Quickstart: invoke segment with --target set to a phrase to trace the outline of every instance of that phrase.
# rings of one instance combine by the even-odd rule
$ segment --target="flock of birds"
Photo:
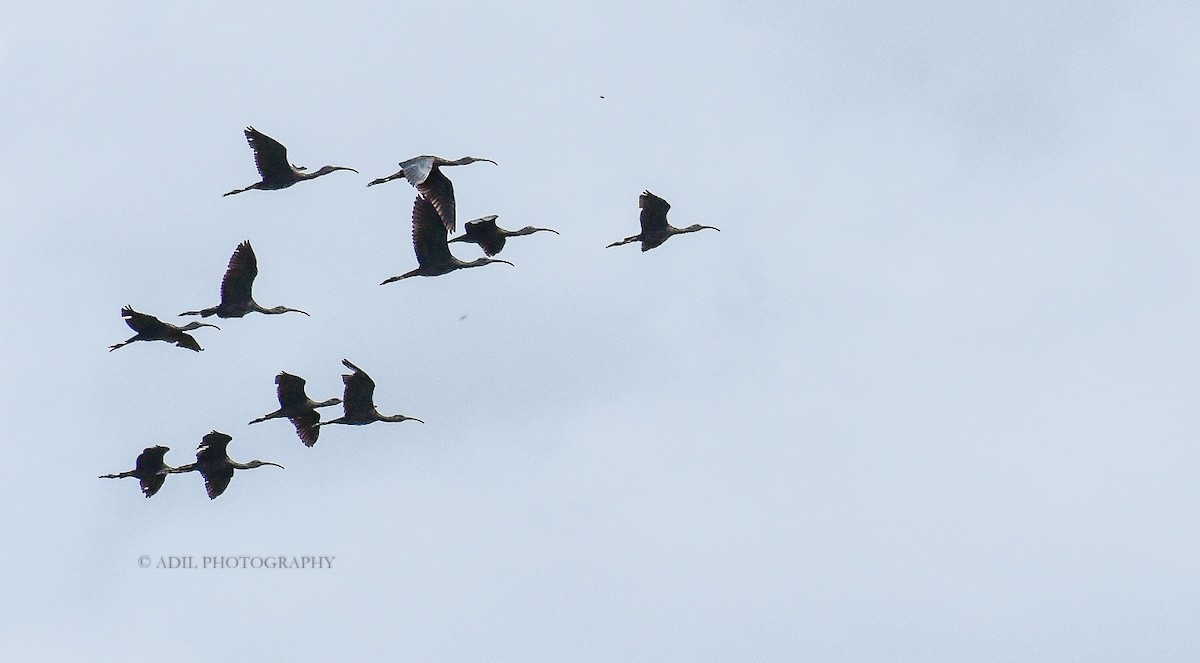
[[[467,222],[464,234],[450,238],[456,229],[455,195],[452,182],[440,168],[494,160],[468,157],[452,160],[426,155],[402,161],[398,172],[369,182],[368,187],[403,178],[418,190],[412,213],[413,246],[418,266],[409,272],[383,280],[381,285],[416,276],[440,276],[454,271],[494,263],[513,263],[492,257],[502,251],[508,238],[556,230],[545,228],[526,227],[513,231],[498,227],[495,214]],[[283,417],[291,421],[302,443],[311,448],[318,439],[320,426],[332,424],[364,425],[376,422],[424,421],[404,415],[381,415],[373,402],[375,383],[363,370],[344,358],[342,364],[352,372],[343,376],[344,396],[317,402],[307,397],[304,379],[282,371],[275,377],[279,409],[248,423],[252,424]],[[193,463],[171,468],[164,460],[169,448],[161,445],[146,448],[137,457],[134,470],[103,475],[99,478],[138,478],[144,496],[150,498],[162,487],[168,474],[200,472],[210,500],[224,493],[235,471],[280,464],[257,460],[241,463],[232,460],[226,450],[233,437],[215,430],[203,436]],[[309,313],[280,305],[266,309],[253,300],[252,287],[258,272],[257,259],[248,240],[236,247],[222,281],[218,305],[184,313],[180,316],[239,318],[253,312],[266,314]],[[252,190],[278,190],[340,170],[359,172],[353,168],[327,165],[313,172],[289,163],[286,146],[249,126],[244,133],[254,155],[261,181],[223,195],[228,196]],[[198,352],[203,349],[189,331],[217,325],[196,321],[179,326],[124,306],[120,315],[136,335],[109,347],[110,352],[136,341],[163,341]],[[674,235],[718,228],[697,224],[678,229],[667,222],[669,203],[646,190],[639,198],[641,232],[610,244],[606,248],[640,241],[642,252],[658,247]],[[449,243],[476,243],[486,256],[465,263],[450,252]],[[343,416],[322,422],[316,408],[343,405]]]

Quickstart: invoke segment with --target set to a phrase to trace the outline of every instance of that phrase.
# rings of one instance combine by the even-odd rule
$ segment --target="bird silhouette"
[[[357,173],[353,168],[327,165],[312,173],[307,172],[306,168],[292,165],[288,160],[286,147],[277,141],[248,126],[243,132],[254,154],[256,165],[262,179],[258,182],[241,189],[236,189],[222,195],[227,196],[254,189],[265,190],[275,190],[287,188],[298,182],[316,178],[340,170],[346,170]]]
[[[251,469],[267,465],[284,468],[276,463],[254,460],[243,464],[232,460],[228,455],[226,449],[233,437],[214,430],[204,436],[196,454],[197,462],[168,470],[171,473],[184,473],[194,471],[200,472],[204,479],[206,491],[210,499],[214,499],[224,492],[233,476],[235,470]]]
[[[720,229],[710,226],[696,224],[681,229],[670,225],[667,221],[666,217],[670,207],[669,203],[648,191],[644,191],[639,198],[641,233],[610,244],[606,248],[622,245],[635,241],[640,241],[642,252],[658,247],[673,235],[693,232],[703,229],[712,229],[720,231]]]
[[[400,414],[396,415],[380,415],[373,401],[374,382],[366,373],[346,359],[342,359],[342,364],[351,370],[351,374],[342,376],[345,387],[343,404],[344,416],[333,420],[320,422],[319,426],[331,424],[364,425],[378,421],[391,422],[400,422],[410,420],[425,424],[422,420]]]
[[[139,479],[141,490],[145,497],[149,498],[156,494],[165,481],[165,477],[172,469],[165,464],[164,457],[169,448],[161,445],[146,448],[137,457],[134,470],[113,474],[100,475],[100,478],[135,478]]]
[[[196,311],[183,312],[179,315],[197,315],[208,317],[214,314],[222,318],[240,318],[251,312],[259,312],[265,314],[281,314],[287,312],[299,312],[309,316],[307,312],[282,306],[278,306],[268,309],[261,306],[254,301],[252,295],[252,287],[258,272],[256,256],[248,240],[238,245],[231,257],[221,285],[221,302],[216,306]]]
[[[306,382],[303,378],[281,371],[275,378],[277,386],[277,395],[280,409],[249,422],[252,424],[276,418],[287,418],[293,424],[300,439],[306,446],[312,447],[318,440],[320,415],[315,408],[341,404],[343,399],[334,398],[321,402],[313,402],[304,391]]]
[[[417,268],[402,275],[388,278],[380,285],[415,276],[438,276],[460,269],[475,267],[495,262],[512,265],[512,263],[502,259],[480,258],[470,262],[464,262],[451,255],[448,245],[446,228],[441,222],[433,205],[421,196],[417,196],[414,202],[412,224],[412,232],[414,251],[419,264]]]
[[[392,175],[371,181],[367,186],[372,186],[403,177],[416,188],[425,199],[432,203],[448,232],[454,232],[456,227],[455,195],[452,183],[439,167],[464,165],[481,161],[496,164],[493,160],[467,156],[451,161],[440,157],[426,155],[415,157],[399,163],[401,170]]]
[[[136,332],[134,336],[123,342],[108,347],[110,352],[136,341],[168,341],[180,347],[186,348],[199,352],[203,349],[194,338],[186,332],[202,327],[220,328],[213,324],[197,322],[191,322],[181,327],[160,320],[153,316],[135,311],[130,306],[126,306],[121,309],[121,313],[127,325]]]
[[[460,242],[473,243],[479,245],[487,256],[492,256],[500,252],[505,246],[507,237],[528,235],[541,231],[546,231],[559,234],[557,230],[528,226],[514,231],[501,228],[496,224],[497,215],[489,215],[466,223],[464,234],[448,240],[448,243]]]

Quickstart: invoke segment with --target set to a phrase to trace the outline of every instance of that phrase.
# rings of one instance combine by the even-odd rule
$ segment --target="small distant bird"
[[[267,465],[283,468],[284,467],[275,463],[253,460],[244,464],[233,461],[228,455],[226,449],[233,437],[214,430],[203,437],[196,456],[197,462],[171,469],[168,473],[184,473],[194,471],[200,472],[204,479],[206,491],[210,499],[214,499],[224,492],[233,476],[235,470],[251,469]]]
[[[123,342],[108,347],[110,352],[135,341],[168,341],[180,347],[186,348],[199,352],[203,349],[194,338],[185,332],[202,327],[220,328],[213,324],[197,322],[191,322],[181,327],[162,321],[153,316],[135,311],[129,306],[121,308],[121,313],[127,325],[137,334]]]
[[[139,479],[141,490],[146,498],[152,497],[161,487],[165,481],[165,477],[172,469],[165,464],[164,457],[169,448],[161,445],[146,448],[136,459],[135,469],[123,473],[102,475],[98,478],[135,478]]]
[[[415,276],[440,276],[459,269],[480,266],[494,262],[514,265],[502,259],[480,258],[470,262],[464,262],[451,255],[448,245],[446,228],[441,222],[433,205],[420,195],[414,200],[412,228],[414,251],[419,264],[417,268],[402,275],[388,278],[380,285]]]
[[[401,170],[392,175],[371,181],[367,186],[381,184],[402,177],[412,184],[425,199],[432,203],[448,232],[454,232],[456,225],[455,196],[452,183],[439,167],[464,165],[481,161],[496,164],[493,160],[472,157],[468,156],[452,161],[439,157],[426,155],[415,157],[399,163]]]
[[[646,190],[639,198],[641,233],[608,245],[606,249],[640,240],[642,252],[658,247],[673,235],[693,232],[703,229],[711,229],[721,231],[716,227],[696,224],[681,229],[670,225],[666,218],[670,205],[663,199]]]
[[[298,182],[316,178],[338,170],[346,170],[357,173],[353,168],[327,165],[312,173],[305,172],[305,167],[292,165],[287,159],[287,148],[277,141],[249,126],[243,132],[254,154],[256,165],[262,180],[247,187],[233,190],[222,195],[227,196],[254,189],[265,190],[275,190],[287,188]]]
[[[249,241],[243,241],[235,250],[230,259],[221,286],[221,302],[216,306],[196,311],[184,312],[179,315],[197,315],[208,317],[214,314],[222,318],[239,318],[251,312],[258,312],[266,314],[281,314],[287,312],[299,312],[309,316],[305,311],[279,306],[268,309],[262,307],[252,299],[252,287],[258,272],[256,257]]]
[[[320,426],[331,424],[364,425],[377,421],[398,422],[409,420],[426,423],[422,420],[402,415],[381,415],[373,402],[374,382],[367,374],[348,360],[343,359],[342,364],[351,370],[351,374],[342,376],[345,387],[343,404],[344,416],[340,418],[318,423]]]
[[[285,372],[280,372],[275,379],[277,386],[277,395],[280,409],[248,423],[252,424],[276,418],[288,418],[294,426],[299,437],[306,446],[311,447],[315,444],[319,435],[320,414],[314,409],[343,403],[340,398],[334,398],[321,402],[313,402],[305,392],[306,381],[302,378]]]
[[[504,229],[497,226],[496,220],[499,216],[489,215],[466,223],[464,234],[449,240],[448,243],[461,242],[473,243],[479,245],[488,257],[498,253],[504,248],[507,237],[528,235],[541,231],[546,231],[559,234],[557,230],[529,226],[513,231]]]

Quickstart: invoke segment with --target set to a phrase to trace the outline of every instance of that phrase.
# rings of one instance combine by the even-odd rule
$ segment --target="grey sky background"
[[[1197,207],[1197,7],[1183,3],[670,3],[465,3],[208,3],[203,7],[76,3],[8,8],[0,25],[2,271],[5,462],[1,463],[0,638],[13,660],[95,660],[139,651],[176,659],[374,660],[1195,660],[1200,654],[1200,537],[1195,526],[1200,337]],[[563,233],[512,239],[501,256],[515,263],[378,286],[412,267],[410,185],[364,186],[419,153],[496,159],[452,170],[460,221],[495,213],[503,227],[550,226]],[[313,313],[225,320],[196,332],[204,353],[147,342],[105,351],[131,334],[118,315],[123,304],[165,318],[214,303],[229,254],[248,238],[259,256],[256,300]],[[304,377],[315,400],[340,395],[343,356],[375,377],[378,408],[429,422],[324,428],[316,448],[303,448],[287,422],[245,423],[276,408],[273,376],[282,369]],[[283,463],[237,474],[224,496],[209,502],[197,475],[172,476],[151,501],[133,482],[95,479],[130,467],[144,446],[169,445],[168,464],[185,464],[210,429],[231,433],[230,456]],[[241,129],[250,124],[286,144],[294,164],[356,167],[284,190],[220,196],[258,179]],[[334,555],[333,570],[162,570],[137,568],[139,555]],[[723,230],[678,237],[652,252],[603,246],[637,231],[637,195],[646,188],[670,201],[674,225],[711,224]]]

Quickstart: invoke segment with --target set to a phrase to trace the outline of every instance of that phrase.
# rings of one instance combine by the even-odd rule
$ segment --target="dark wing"
[[[444,264],[452,261],[452,257],[447,244],[448,232],[433,204],[422,196],[418,196],[414,202],[412,218],[412,233],[414,248],[418,261],[423,265]]]
[[[140,334],[151,334],[160,332],[167,326],[162,321],[153,316],[135,311],[129,305],[121,309],[122,316],[129,327],[136,332]]]
[[[502,250],[506,242],[505,236],[501,234],[496,222],[497,216],[493,215],[465,223],[465,233],[468,239],[481,247],[487,256],[493,256]]]
[[[420,194],[433,205],[447,232],[454,232],[456,225],[455,194],[452,182],[439,169],[434,168],[426,179],[415,186]]]
[[[227,454],[227,444],[232,441],[232,437],[228,435],[214,430],[203,437],[196,456],[198,463],[214,462],[223,461]]]
[[[224,306],[248,304],[252,297],[252,286],[258,272],[256,257],[248,240],[238,245],[231,257],[221,285],[221,301]]]
[[[286,408],[290,406],[305,403],[309,400],[305,392],[306,381],[302,378],[281,371],[276,377],[277,393],[279,403],[282,408]]]
[[[358,413],[374,411],[373,394],[375,383],[366,373],[344,361],[348,365],[355,371],[351,375],[342,375],[345,386],[343,404],[346,415],[352,417]]]
[[[289,418],[295,427],[297,434],[300,439],[306,446],[311,447],[316,443],[319,433],[319,426],[316,426],[320,420],[320,416],[316,410],[310,410],[300,415],[294,416]]]
[[[210,499],[214,499],[224,492],[233,476],[234,472],[234,468],[229,465],[214,466],[202,467],[201,472],[204,478],[206,491]]]
[[[641,229],[643,234],[664,230],[668,225],[666,216],[670,208],[669,202],[645,190],[639,199],[639,205],[641,209],[640,218]]]
[[[162,469],[165,467],[164,459],[165,453],[170,449],[162,446],[154,446],[143,449],[143,451],[137,458],[135,466],[136,471],[143,475],[149,475]]]
[[[287,158],[287,148],[277,141],[248,126],[245,130],[245,136],[254,154],[257,168],[264,181],[292,170]]]
[[[165,474],[154,474],[145,476],[140,479],[140,486],[142,491],[146,498],[151,497],[159,491],[165,481]]]
[[[189,349],[197,352],[202,351],[202,348],[196,340],[189,334],[185,332],[178,332],[173,336],[172,341],[176,346]]]

